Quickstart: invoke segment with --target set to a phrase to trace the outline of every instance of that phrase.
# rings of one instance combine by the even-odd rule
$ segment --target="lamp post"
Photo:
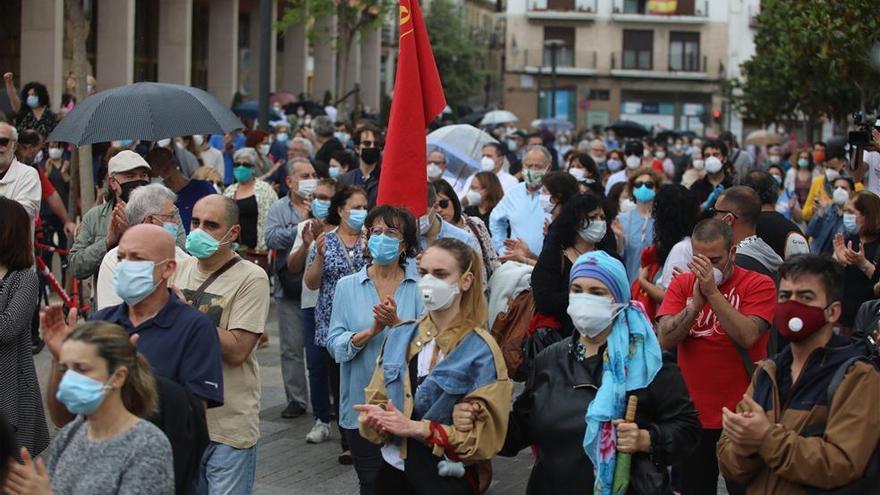
[[[557,83],[556,79],[557,69],[557,55],[558,49],[565,43],[559,39],[549,39],[544,41],[544,46],[550,48],[551,76],[551,110],[550,114],[551,118],[556,118],[556,91]]]
[[[275,36],[272,27],[272,0],[261,0],[259,6],[259,23],[260,27],[259,50],[258,99],[258,114],[259,128],[264,130],[269,129],[269,103],[270,81],[271,45],[271,36]]]

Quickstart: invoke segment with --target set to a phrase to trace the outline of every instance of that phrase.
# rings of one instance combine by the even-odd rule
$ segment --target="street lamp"
[[[544,41],[544,46],[550,48],[551,70],[551,117],[556,118],[556,90],[557,84],[556,80],[557,64],[557,52],[560,47],[564,45],[564,42],[560,39],[549,39]]]

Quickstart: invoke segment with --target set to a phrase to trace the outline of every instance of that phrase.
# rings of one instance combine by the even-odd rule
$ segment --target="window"
[[[653,31],[649,30],[624,30],[623,38],[623,61],[622,65],[623,69],[651,70],[653,66]]]
[[[646,8],[647,0],[624,0],[623,13],[630,14],[643,14],[646,12]]]
[[[677,0],[674,6],[675,10],[672,12],[665,10],[669,0],[656,2],[650,2],[647,0],[624,0],[623,5],[623,13],[628,14],[642,14],[665,15],[686,15],[690,16],[695,15],[695,0]]]
[[[552,48],[546,45],[547,40],[556,40],[561,41],[561,45],[556,49],[556,63],[557,67],[570,67],[574,65],[575,30],[571,27],[556,27],[548,26],[544,28],[544,38],[545,44],[543,50],[543,66],[552,66]]]
[[[553,11],[571,11],[575,9],[575,4],[574,0],[547,0],[547,9]]]
[[[669,60],[669,70],[675,71],[700,72],[700,34],[697,32],[676,32],[672,31],[670,35]]]
[[[555,102],[556,106],[554,113],[553,106],[552,90],[549,89],[539,90],[539,114],[540,118],[556,118],[576,122],[577,115],[576,102],[576,93],[574,89],[557,89]]]
[[[593,89],[590,93],[590,100],[597,101],[610,101],[610,90],[599,90]]]

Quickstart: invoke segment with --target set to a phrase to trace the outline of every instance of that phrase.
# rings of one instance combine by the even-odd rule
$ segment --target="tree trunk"
[[[73,59],[73,71],[77,82],[75,94],[77,102],[82,102],[86,96],[87,76],[90,71],[87,55],[87,40],[89,27],[81,0],[66,0],[65,4],[70,31]],[[95,199],[95,190],[93,177],[91,145],[79,146],[72,162],[72,183],[75,176],[77,182],[71,184],[71,188],[78,191],[83,213],[93,206]]]
[[[335,101],[339,101],[347,93],[346,81],[348,73],[348,65],[351,52],[352,41],[354,38],[348,12],[345,10],[348,8],[345,2],[340,2],[337,12],[337,42],[336,73],[336,80]]]

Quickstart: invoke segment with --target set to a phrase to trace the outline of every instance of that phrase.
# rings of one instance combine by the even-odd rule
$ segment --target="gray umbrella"
[[[75,106],[55,128],[47,140],[80,145],[126,139],[153,141],[168,138],[197,134],[220,134],[242,128],[242,123],[231,111],[211,95],[200,89],[188,86],[163,83],[141,82],[98,92]]]

